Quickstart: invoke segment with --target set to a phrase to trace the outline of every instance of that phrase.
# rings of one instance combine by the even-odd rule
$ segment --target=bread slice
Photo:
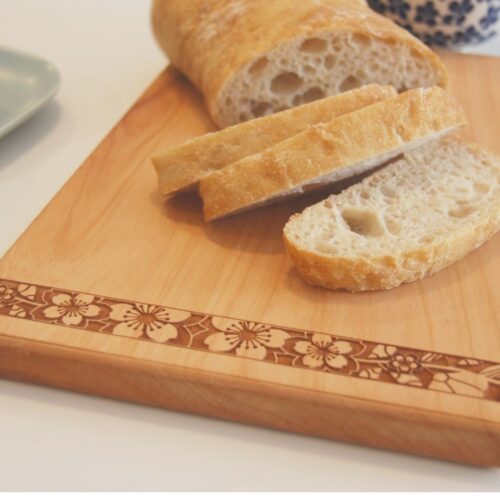
[[[449,132],[465,122],[465,115],[457,101],[438,86],[428,89],[414,89],[321,124],[309,128],[261,153],[244,158],[202,179],[199,186],[204,205],[203,210],[207,221],[308,191],[366,171],[424,142]]]
[[[153,0],[152,25],[158,43],[168,56],[171,63],[182,71],[203,93],[207,107],[215,123],[222,127],[266,115],[301,104],[310,100],[337,94],[368,83],[390,84],[400,91],[412,88],[447,84],[446,69],[438,56],[416,38],[390,20],[372,11],[363,0]]]
[[[327,121],[365,106],[395,95],[396,91],[392,87],[373,84],[340,95],[319,100],[294,108],[201,136],[157,154],[151,158],[158,175],[161,195],[169,195],[176,192],[195,188],[201,178],[242,158],[259,152],[303,130],[308,126]]]
[[[473,145],[468,145],[453,138],[446,138],[426,145],[413,151],[338,195],[334,195],[292,217],[283,230],[286,250],[300,274],[308,284],[353,291],[388,289],[429,275],[449,265],[481,245],[500,229],[500,160]]]

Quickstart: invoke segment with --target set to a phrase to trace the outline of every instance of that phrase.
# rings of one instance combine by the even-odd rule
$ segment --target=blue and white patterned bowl
[[[497,24],[500,17],[500,0],[367,0],[371,7],[376,11],[392,19],[418,37],[426,44],[443,47],[461,46],[467,44],[479,43],[489,39],[497,34]]]

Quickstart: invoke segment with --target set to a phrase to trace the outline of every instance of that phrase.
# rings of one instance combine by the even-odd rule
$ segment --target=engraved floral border
[[[0,279],[0,315],[14,317],[140,340],[258,360],[271,363],[406,386],[500,402],[500,364],[488,361],[432,352],[338,336],[269,325],[256,322],[203,314],[155,305],[122,300],[48,287]]]

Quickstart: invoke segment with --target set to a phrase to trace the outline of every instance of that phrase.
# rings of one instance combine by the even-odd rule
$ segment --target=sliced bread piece
[[[413,151],[338,195],[334,195],[292,217],[283,230],[286,250],[300,274],[308,284],[353,291],[388,289],[429,275],[449,265],[481,245],[500,229],[500,160],[473,145],[468,145],[453,138],[446,138],[423,146]]]
[[[446,69],[436,54],[411,34],[388,19],[372,11],[363,0],[153,0],[152,25],[157,40],[173,65],[181,70],[203,93],[207,107],[216,124],[223,127],[295,106],[311,99],[333,95],[370,83],[390,84],[400,91],[411,88],[438,85],[445,86],[447,82]]]
[[[316,101],[288,110],[240,124],[195,138],[178,146],[173,147],[152,157],[152,161],[158,174],[160,191],[163,196],[196,187],[201,178],[242,158],[259,152],[301,131],[310,125],[318,124],[395,95],[396,91],[392,87],[373,84],[335,96]]]
[[[427,89],[415,89],[341,116],[329,122],[310,127],[292,137],[277,144],[261,153],[244,158],[202,179],[199,188],[203,200],[204,219],[208,221],[324,186],[350,176],[357,175],[383,163],[398,155],[427,141],[449,132],[466,122],[463,110],[456,100],[438,86]]]

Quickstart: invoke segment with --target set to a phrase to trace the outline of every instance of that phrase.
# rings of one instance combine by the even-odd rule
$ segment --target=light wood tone
[[[42,287],[66,289],[93,294],[112,304],[106,297],[244,319],[311,332],[324,332],[356,340],[404,347],[407,354],[418,356],[435,352],[475,360],[477,370],[500,364],[500,296],[499,235],[459,263],[427,279],[389,291],[353,295],[308,287],[299,279],[282,251],[281,230],[289,215],[325,195],[317,195],[265,208],[210,225],[203,225],[199,199],[193,193],[165,203],[157,194],[156,177],[148,158],[152,153],[213,128],[195,91],[183,77],[167,69],[133,107],[0,262],[0,278],[39,285],[37,294],[49,303],[54,293]],[[0,375],[139,402],[454,460],[487,465],[500,465],[500,393],[494,379],[482,396],[476,391],[451,393],[350,376],[288,365],[284,362],[260,361],[198,348],[186,348],[91,331],[36,320],[0,315]],[[500,154],[498,114],[500,107],[500,60],[444,54],[456,93],[472,122],[466,133],[481,144]]]

